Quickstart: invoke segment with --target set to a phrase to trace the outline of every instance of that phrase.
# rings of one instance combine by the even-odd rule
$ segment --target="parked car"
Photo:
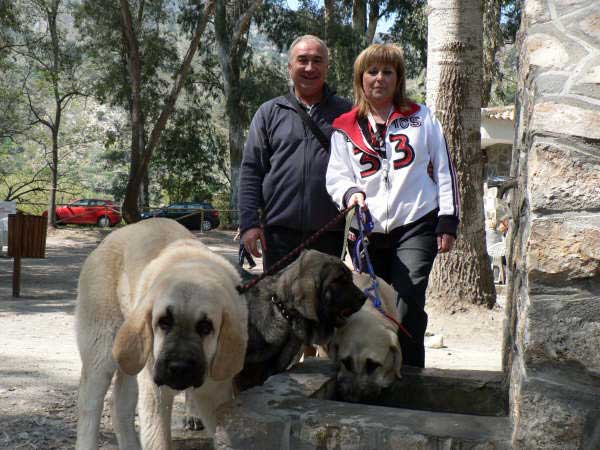
[[[57,205],[56,210],[56,221],[58,225],[67,224],[95,224],[101,227],[113,226],[121,221],[120,207],[110,200],[100,199],[80,199],[66,205]],[[49,211],[44,211],[41,215],[47,216]]]
[[[142,213],[142,219],[147,219],[153,217],[165,217],[175,219],[187,228],[191,230],[198,230],[207,231],[216,228],[220,225],[220,218],[219,213],[209,202],[178,202],[163,208]],[[207,210],[201,214],[200,210]]]

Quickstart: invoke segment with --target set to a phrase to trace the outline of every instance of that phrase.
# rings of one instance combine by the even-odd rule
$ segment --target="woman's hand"
[[[359,192],[355,193],[349,198],[347,206],[350,207],[357,205],[363,210],[368,210],[368,207],[365,201],[365,196],[363,193]]]
[[[439,253],[446,253],[451,251],[453,247],[455,241],[455,237],[453,235],[447,234],[441,234],[437,236],[438,252]]]

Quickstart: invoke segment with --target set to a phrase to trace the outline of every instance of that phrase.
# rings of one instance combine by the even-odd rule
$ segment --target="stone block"
[[[542,368],[552,365],[556,371],[569,371],[574,382],[581,371],[582,383],[590,376],[600,377],[600,307],[600,282],[585,282],[583,283],[572,283],[568,288],[558,289],[554,287],[546,288],[554,293],[530,294],[530,300],[526,339],[522,344],[526,366],[532,368]],[[600,378],[597,382],[600,388]],[[537,290],[544,290],[538,286]]]
[[[524,2],[523,3],[522,18],[522,22],[526,23],[530,27],[538,23],[547,22],[551,20],[550,13],[543,0],[529,0]]]
[[[513,448],[518,449],[556,449],[567,450],[600,448],[600,435],[599,431],[600,415],[599,403],[600,399],[596,393],[573,390],[566,384],[558,384],[553,381],[547,381],[540,377],[527,377],[520,386],[516,394],[518,398],[513,402],[516,408],[513,415],[515,428],[513,436]]]
[[[214,438],[214,448],[221,450],[259,450],[288,448],[291,420],[280,415],[270,416],[266,408],[261,408],[258,413],[251,408],[247,408],[242,397],[223,405],[218,412],[218,426]]]
[[[569,62],[569,54],[563,42],[556,37],[545,33],[536,33],[528,36],[525,41],[524,45],[527,53],[527,64],[544,68],[559,70],[564,68]]]
[[[572,147],[554,142],[546,142],[536,139],[528,153],[528,161],[527,168],[531,210],[538,212],[547,211],[561,211],[600,210],[600,151],[591,146],[586,149]],[[599,152],[598,156],[592,157],[594,151]]]
[[[403,377],[381,392],[380,396],[373,401],[367,403],[382,406],[441,412],[448,412],[464,414],[496,416],[506,416],[508,412],[508,395],[505,383],[505,378],[503,372],[429,369],[419,369],[414,367],[404,366],[403,371]]]
[[[600,109],[588,105],[585,107],[551,101],[541,101],[535,105],[529,127],[529,133],[532,134],[544,133],[542,134],[567,135],[596,140],[600,140]]]
[[[600,57],[596,57],[591,59],[589,63],[582,69],[575,82],[571,87],[569,92],[575,94],[596,99],[600,99]]]
[[[587,9],[583,9],[578,12],[570,11],[569,17],[562,22],[572,36],[576,36],[591,45],[596,47],[600,47],[600,9],[596,8],[595,10],[589,8]]]
[[[532,219],[531,228],[526,251],[526,263],[530,288],[536,283],[545,283],[558,286],[574,282],[574,280],[598,277],[600,273],[600,214],[574,215],[570,217],[549,217]]]
[[[596,11],[592,11],[591,15],[589,13],[584,16],[582,20],[578,22],[579,27],[587,36],[595,38],[597,43],[600,43],[600,10],[596,9]]]
[[[540,95],[555,94],[559,94],[562,90],[569,77],[567,74],[548,72],[550,73],[543,73],[538,75],[535,80],[535,84],[536,94]]]
[[[557,14],[559,17],[567,15],[571,15],[578,10],[584,8],[588,6],[592,3],[591,0],[554,0],[553,3],[555,6]]]

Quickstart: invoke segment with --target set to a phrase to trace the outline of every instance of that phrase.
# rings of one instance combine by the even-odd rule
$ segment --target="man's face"
[[[296,93],[300,97],[310,97],[318,94],[322,91],[325,81],[328,69],[327,52],[318,42],[311,40],[300,41],[293,49],[291,56],[291,60],[288,64],[288,69],[290,77],[293,81]]]

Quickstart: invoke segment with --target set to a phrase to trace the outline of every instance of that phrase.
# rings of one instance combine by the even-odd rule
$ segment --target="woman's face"
[[[371,65],[363,74],[362,79],[362,86],[367,100],[372,104],[379,104],[393,101],[394,93],[397,82],[397,74],[393,66],[381,64]]]

